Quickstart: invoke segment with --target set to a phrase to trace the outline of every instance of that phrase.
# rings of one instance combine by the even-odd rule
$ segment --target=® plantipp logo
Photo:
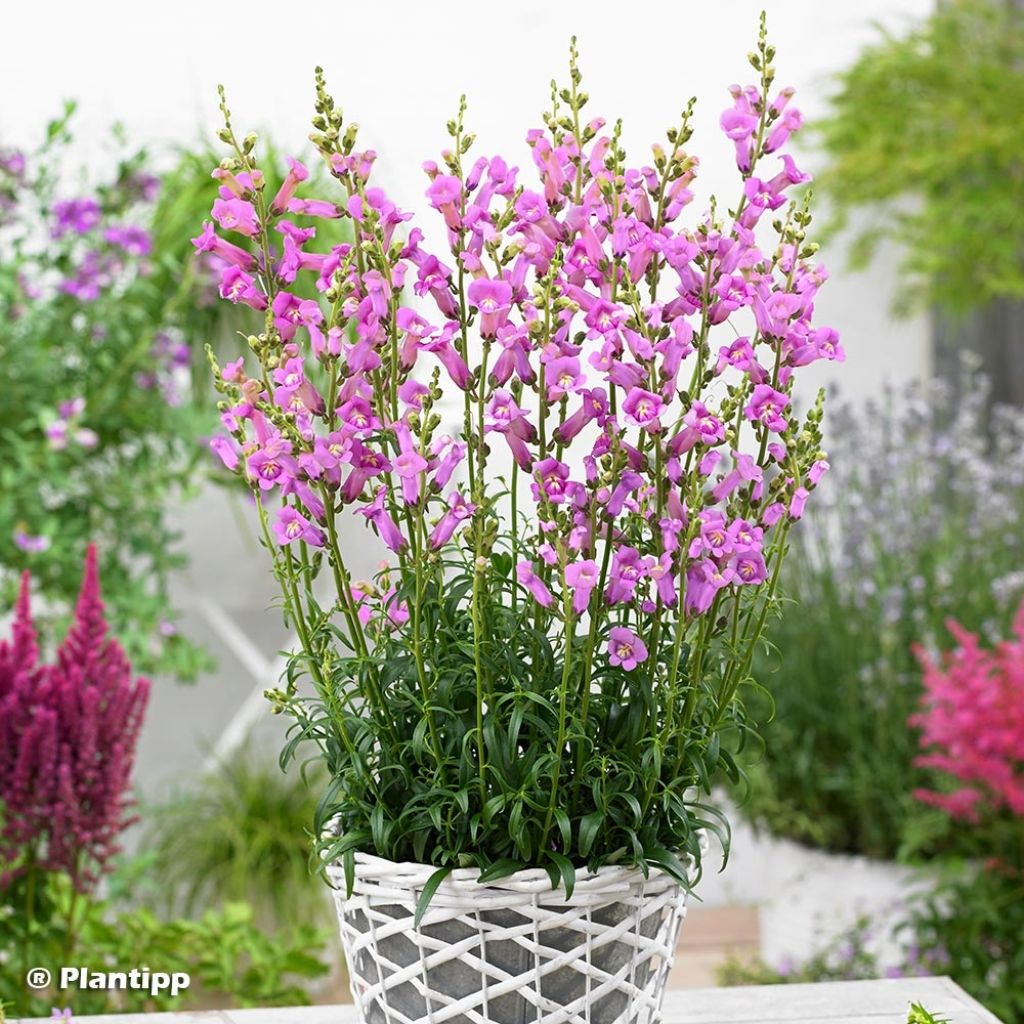
[[[173,997],[188,989],[191,976],[185,972],[172,972],[150,971],[149,967],[135,968],[125,971],[98,971],[83,967],[64,966],[59,971],[58,987],[63,990],[71,988],[94,990],[142,990],[153,996],[166,993]]]

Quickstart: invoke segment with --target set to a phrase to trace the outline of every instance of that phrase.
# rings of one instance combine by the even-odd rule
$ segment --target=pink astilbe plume
[[[129,789],[135,749],[149,693],[149,680],[133,679],[131,667],[118,643],[108,635],[100,593],[95,549],[90,545],[74,621],[52,664],[40,664],[36,635],[30,615],[28,574],[23,575],[11,641],[0,641],[0,830],[0,886],[31,862],[44,869],[66,871],[80,890],[94,884],[117,849],[117,837],[131,821]]]
[[[992,651],[981,647],[977,636],[952,621],[947,625],[960,646],[938,661],[917,650],[924,672],[923,710],[911,720],[922,730],[921,747],[926,752],[916,760],[920,766],[936,769],[949,777],[953,785],[940,791],[921,789],[914,793],[919,800],[947,811],[953,818],[974,822],[1004,812],[1024,818],[1024,602],[1013,623],[1014,639],[1003,641]]]

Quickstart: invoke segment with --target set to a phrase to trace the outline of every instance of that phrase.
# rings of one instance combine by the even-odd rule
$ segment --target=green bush
[[[65,875],[51,873],[26,876],[0,891],[0,946],[7,956],[0,956],[0,1005],[19,1017],[48,1015],[52,1006],[70,1006],[76,1014],[169,1010],[205,1002],[246,1006],[293,1005],[310,1001],[302,982],[328,973],[316,955],[326,939],[323,932],[305,925],[274,938],[254,927],[251,907],[237,902],[209,909],[196,919],[163,920],[146,908],[120,909],[99,898],[76,893]],[[176,996],[139,990],[30,990],[24,981],[29,968],[45,968],[56,978],[62,965],[72,965],[94,971],[128,970],[146,967],[152,971],[185,972],[191,976],[191,986]],[[31,895],[25,891],[27,877],[37,882]],[[31,915],[24,914],[27,902],[32,901]]]
[[[316,770],[308,781],[295,765],[286,774],[273,762],[262,759],[249,747],[233,755],[200,781],[198,787],[163,807],[150,808],[143,843],[149,877],[160,882],[151,895],[167,910],[189,914],[203,906],[228,901],[244,901],[252,905],[261,923],[282,928],[297,920],[323,921],[327,892],[321,877],[310,870],[312,847],[309,831],[315,812],[322,771]]]
[[[980,306],[998,297],[1024,297],[1024,176],[1021,172],[1019,129],[1012,113],[1024,106],[1024,11],[1016,4],[993,0],[951,0],[905,34],[884,34],[841,74],[829,115],[816,129],[829,161],[814,187],[826,193],[842,224],[855,209],[861,223],[866,209],[878,214],[857,236],[854,262],[866,266],[883,240],[895,239],[905,251],[900,302],[904,308],[936,305],[959,312]]]

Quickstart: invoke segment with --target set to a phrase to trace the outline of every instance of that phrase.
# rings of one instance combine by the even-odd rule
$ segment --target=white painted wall
[[[225,84],[238,128],[268,128],[283,146],[302,149],[312,111],[312,67],[321,62],[345,115],[363,125],[362,141],[380,151],[379,180],[404,208],[423,209],[421,164],[447,143],[444,122],[454,113],[460,92],[469,94],[469,122],[478,133],[480,153],[501,150],[525,166],[529,157],[522,139],[547,103],[551,76],[563,77],[569,36],[578,34],[592,111],[626,119],[625,141],[639,160],[672,123],[689,95],[698,96],[697,134],[692,146],[702,159],[699,197],[715,191],[730,199],[737,193],[730,145],[716,128],[730,82],[750,79],[745,57],[756,39],[758,11],[767,8],[771,38],[778,46],[779,82],[798,87],[798,105],[811,117],[820,111],[830,75],[848,63],[874,33],[873,21],[893,27],[927,12],[933,0],[866,0],[854,5],[805,0],[764,0],[760,3],[714,0],[631,0],[626,4],[597,0],[514,0],[501,4],[464,0],[369,2],[254,0],[239,4],[186,0],[161,5],[132,0],[51,0],[6,11],[0,67],[0,138],[13,142],[34,137],[65,96],[80,99],[79,135],[95,157],[109,122],[120,118],[135,139],[190,141],[218,126],[215,84]],[[928,372],[928,328],[923,318],[895,324],[888,315],[893,261],[884,259],[868,274],[844,275],[839,250],[823,254],[834,275],[819,298],[820,321],[840,329],[850,358],[840,375],[847,395],[867,394],[886,378],[899,379]],[[812,383],[828,380],[833,368],[826,368]]]

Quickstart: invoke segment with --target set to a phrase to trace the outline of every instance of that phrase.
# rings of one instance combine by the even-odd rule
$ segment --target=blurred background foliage
[[[899,243],[906,277],[899,298],[904,309],[936,306],[961,313],[998,298],[1024,298],[1024,162],[1021,158],[1019,111],[1024,108],[1024,10],[1012,0],[951,0],[939,3],[933,16],[903,32],[880,31],[878,40],[864,50],[852,66],[840,73],[828,116],[813,127],[827,162],[814,187],[826,193],[836,214],[836,226],[851,226],[854,240],[851,253],[855,265],[867,265],[884,239]]]
[[[759,675],[766,693],[751,695],[753,719],[762,724],[765,753],[750,769],[745,813],[777,834],[835,852],[890,858],[936,854],[948,839],[946,818],[915,800],[912,793],[926,778],[912,763],[918,752],[916,731],[907,722],[922,700],[921,671],[912,649],[918,643],[932,650],[947,643],[946,621],[951,618],[993,641],[1005,635],[1024,587],[1024,409],[999,407],[991,441],[985,435],[988,382],[976,369],[965,368],[956,387],[941,380],[890,389],[863,408],[834,401],[829,417],[831,477],[791,543],[799,550],[783,571],[783,591],[788,600],[768,635],[782,656],[762,658]]]
[[[112,626],[138,670],[192,681],[211,660],[179,631],[169,592],[171,574],[187,561],[174,522],[175,509],[224,474],[212,474],[204,439],[214,428],[216,413],[206,371],[204,345],[237,352],[239,339],[259,328],[259,313],[217,300],[218,266],[210,254],[196,254],[189,238],[198,234],[217,194],[212,150],[201,147],[158,154],[136,147],[115,127],[107,147],[108,174],[98,179],[77,165],[73,131],[74,103],[46,127],[43,143],[31,150],[0,149],[0,359],[5,375],[5,399],[0,405],[0,441],[5,449],[0,475],[0,606],[11,607],[21,571],[31,570],[51,632],[66,619],[88,541],[97,542]],[[283,154],[267,143],[268,180],[285,169]],[[335,222],[319,229],[328,246],[343,240],[342,228]]]
[[[248,742],[204,775],[200,781],[165,804],[147,807],[140,849],[146,876],[154,882],[143,893],[149,903],[164,912],[191,915],[204,906],[225,901],[243,901],[252,906],[257,922],[272,930],[287,930],[295,921],[314,922],[327,928],[331,922],[330,892],[311,863],[310,831],[318,798],[323,789],[322,768],[317,762],[306,774],[295,763],[284,773],[275,760]]]

